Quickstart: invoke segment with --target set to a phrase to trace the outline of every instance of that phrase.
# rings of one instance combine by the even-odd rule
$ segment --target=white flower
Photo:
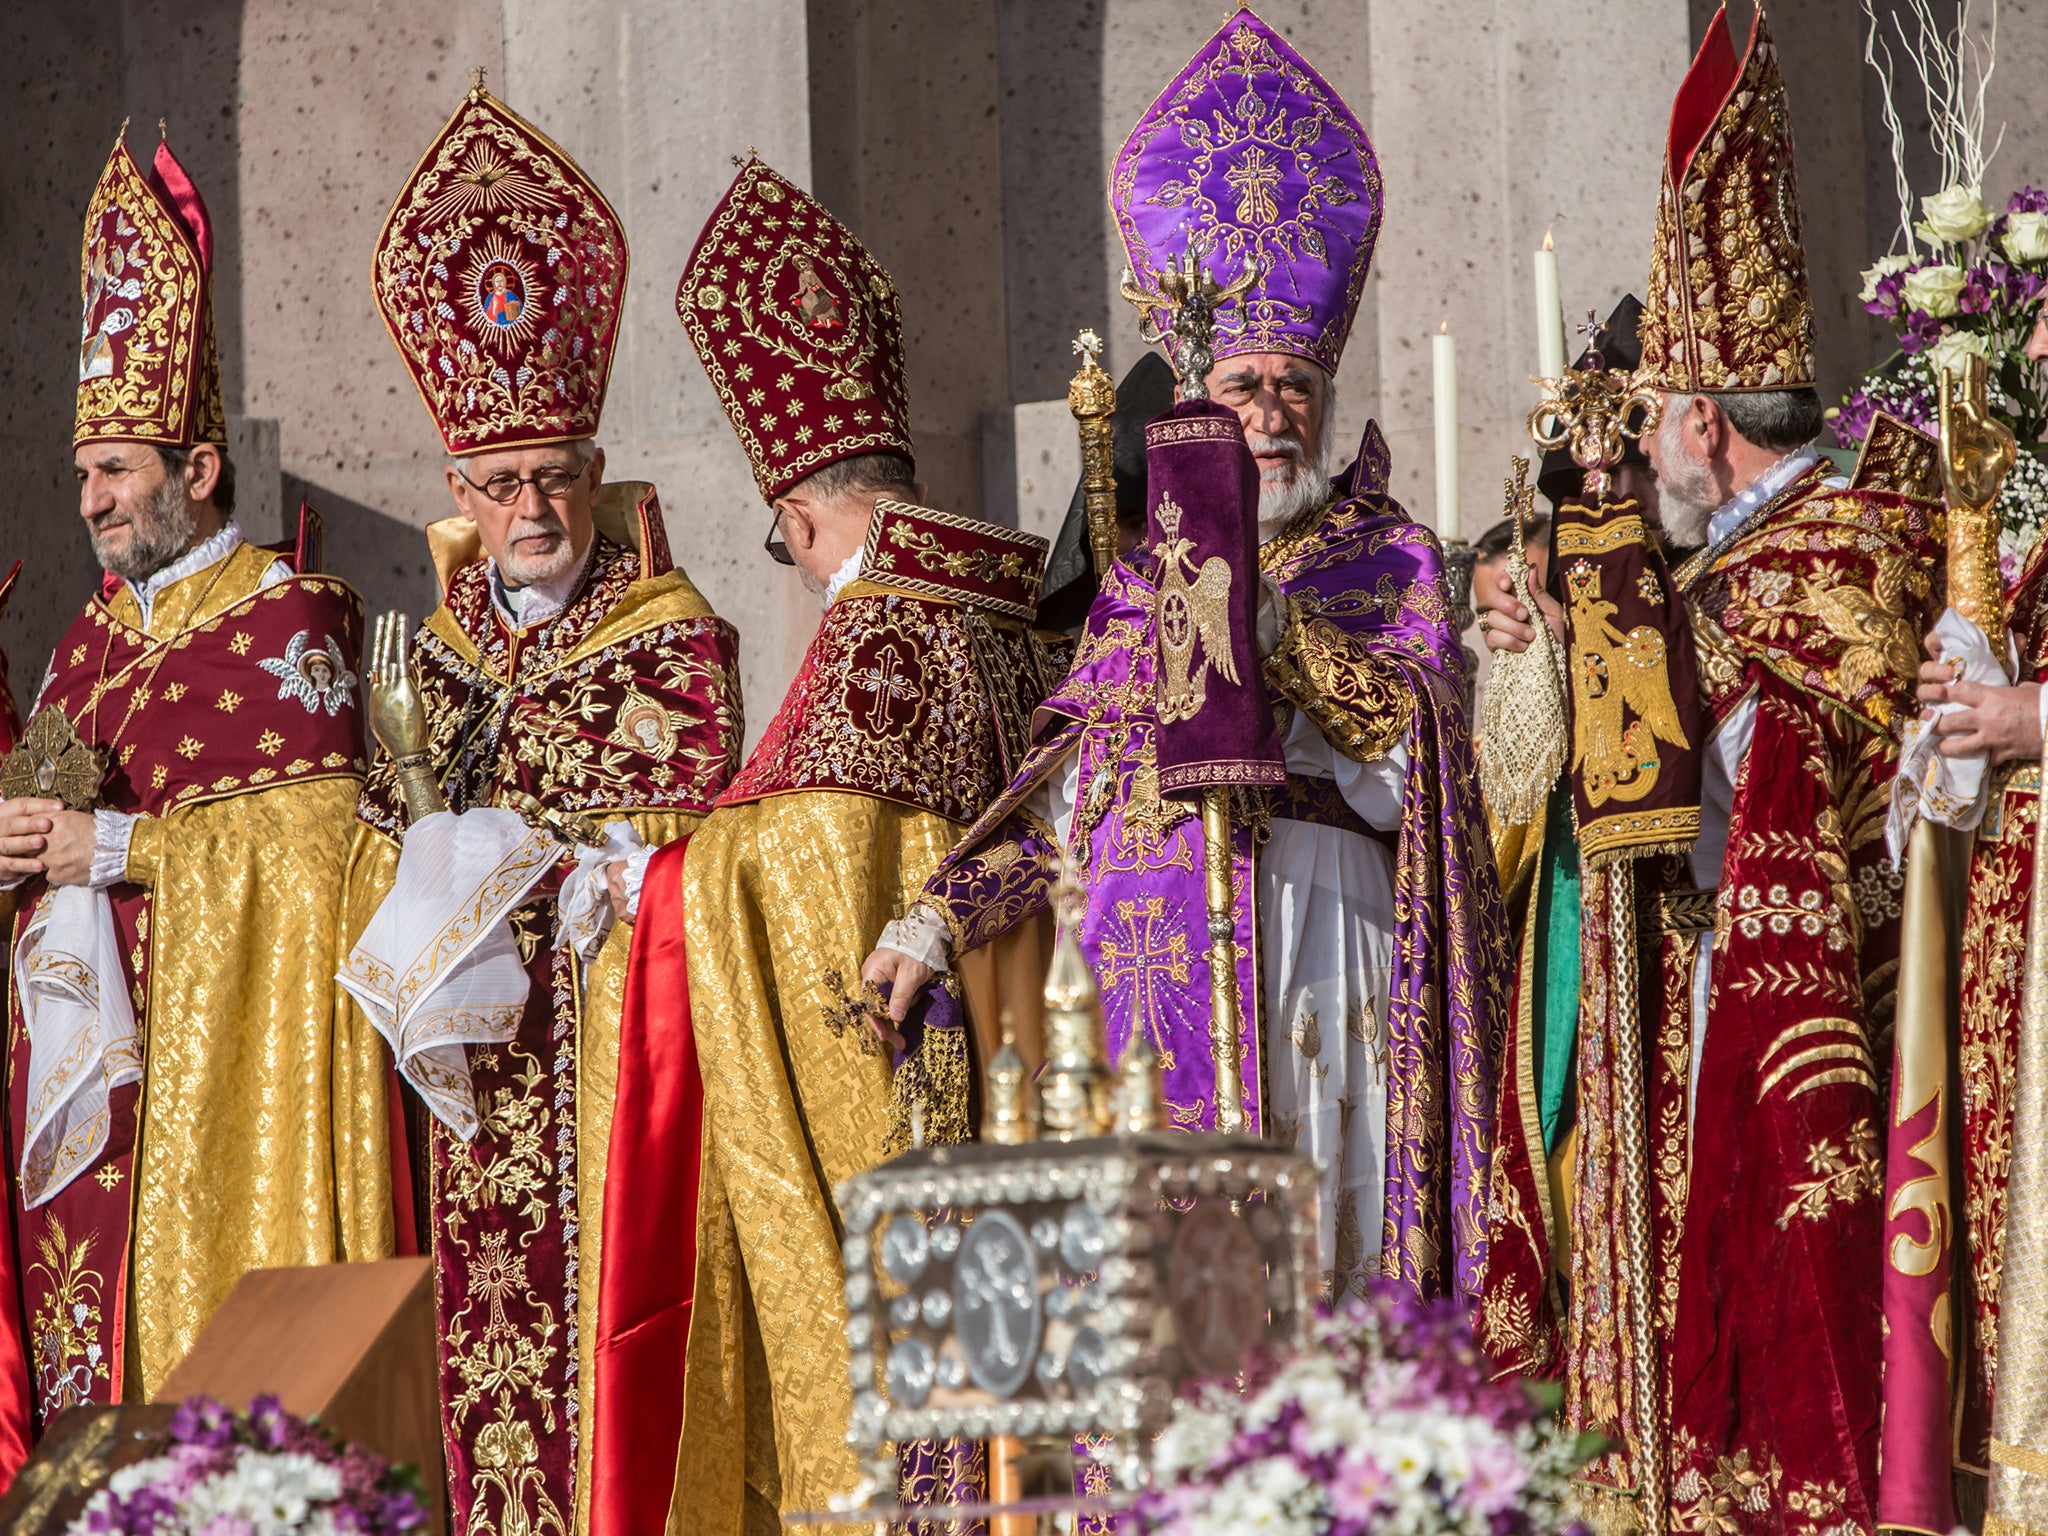
[[[1902,255],[1889,255],[1880,258],[1874,265],[1863,272],[1864,285],[1860,294],[1861,300],[1866,303],[1875,301],[1877,284],[1883,278],[1905,270],[1913,262],[1910,257]]]
[[[1178,1472],[1205,1469],[1231,1440],[1235,1428],[1226,1414],[1184,1406],[1156,1441],[1155,1462],[1162,1471]]]
[[[1926,311],[1936,318],[1950,318],[1958,312],[1958,298],[1965,283],[1965,275],[1960,267],[1949,265],[1934,265],[1907,273],[1903,280],[1903,296],[1909,305]]]
[[[1978,188],[1964,184],[1957,184],[1922,200],[1923,220],[1915,226],[1918,233],[1933,241],[1952,244],[1972,239],[1981,234],[1992,220],[1993,211],[1982,202]]]
[[[1967,357],[1972,356],[1988,359],[1989,351],[1986,339],[1976,333],[1960,330],[1951,330],[1943,335],[1925,352],[1938,378],[1944,368],[1960,375],[1965,369]]]
[[[2048,212],[2021,211],[2009,214],[2002,242],[2005,252],[2014,261],[2032,264],[2048,261]]]

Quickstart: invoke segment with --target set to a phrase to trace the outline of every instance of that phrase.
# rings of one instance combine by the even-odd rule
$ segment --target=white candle
[[[1448,321],[1433,339],[1437,521],[1439,534],[1447,539],[1461,536],[1458,484],[1458,451],[1457,368],[1455,340],[1448,332]]]
[[[1550,231],[1546,231],[1542,248],[1534,253],[1535,308],[1539,356],[1538,376],[1552,379],[1562,377],[1565,365],[1565,346],[1557,260]]]

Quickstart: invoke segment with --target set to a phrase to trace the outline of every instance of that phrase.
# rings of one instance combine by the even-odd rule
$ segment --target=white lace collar
[[[863,566],[865,547],[855,550],[837,570],[828,582],[821,598],[822,605],[828,609],[843,589],[858,577]]]
[[[1736,531],[1749,516],[1801,476],[1821,458],[1818,449],[1809,444],[1787,454],[1764,471],[1714,513],[1708,523],[1707,537],[1709,546],[1716,546]]]
[[[155,597],[176,582],[204,570],[231,554],[246,539],[243,530],[231,518],[217,532],[141,581],[126,583],[141,609],[142,627],[146,630],[150,625]]]

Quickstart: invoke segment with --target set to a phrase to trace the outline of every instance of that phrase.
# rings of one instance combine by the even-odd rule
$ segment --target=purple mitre
[[[1258,269],[1252,290],[1222,314],[1214,350],[1219,358],[1247,352],[1286,352],[1308,357],[1335,373],[1367,275],[1384,203],[1378,160],[1363,126],[1324,78],[1247,8],[1238,10],[1144,113],[1114,161],[1109,200],[1135,277],[1150,290],[1195,241],[1215,282],[1229,284],[1252,258]]]

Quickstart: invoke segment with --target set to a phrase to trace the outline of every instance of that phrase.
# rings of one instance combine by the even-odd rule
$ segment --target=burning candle
[[[1458,450],[1457,367],[1455,341],[1448,331],[1447,319],[1433,339],[1436,488],[1438,532],[1447,539],[1462,536],[1458,488]]]

